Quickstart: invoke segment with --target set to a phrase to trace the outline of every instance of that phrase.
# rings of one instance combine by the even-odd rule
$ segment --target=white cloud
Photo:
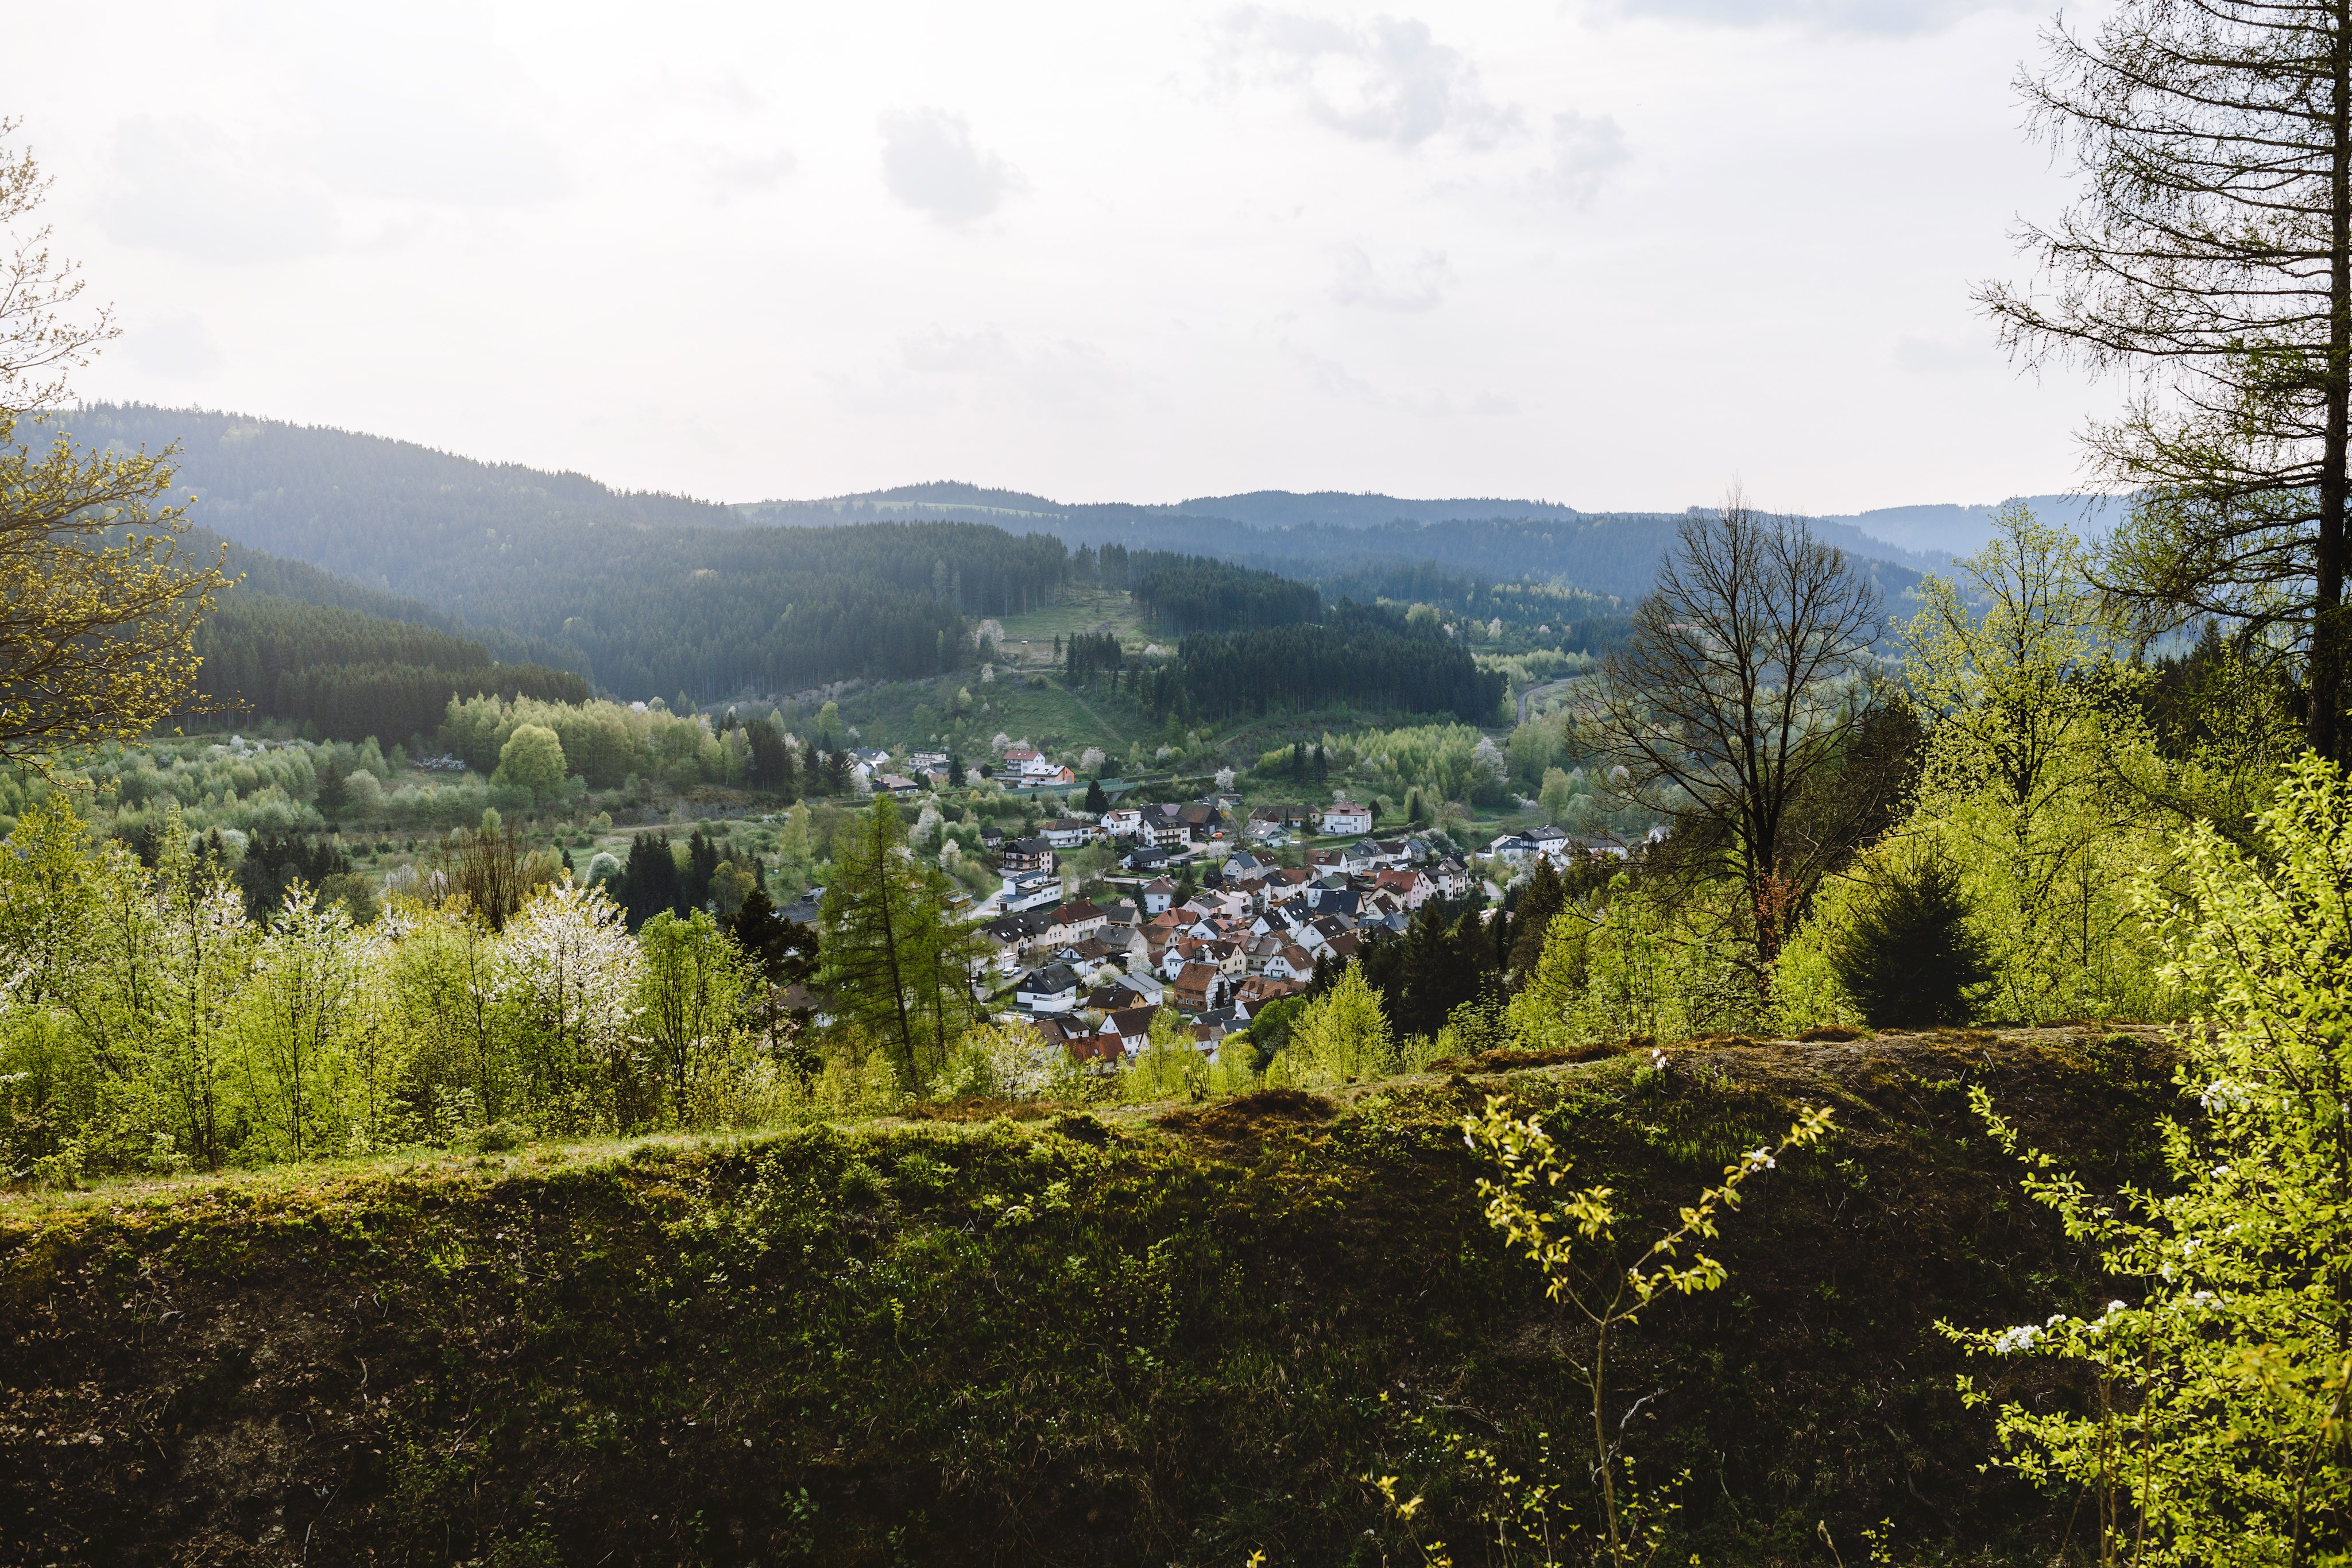
[[[110,190],[100,208],[100,224],[111,236],[127,244],[169,251],[203,259],[235,263],[284,259],[328,250],[338,237],[335,215],[329,201],[311,183],[291,180],[254,141],[236,139],[192,117],[163,120],[141,115],[118,126],[110,150]]]
[[[704,178],[721,203],[765,194],[780,187],[799,168],[796,155],[787,148],[763,152],[742,152],[714,147],[705,149],[700,156]]]
[[[219,371],[226,363],[225,354],[203,321],[194,316],[182,316],[127,326],[121,342],[121,353],[139,369],[168,380],[185,381],[200,379]]]
[[[1380,16],[1356,27],[1286,12],[1251,6],[1230,14],[1224,23],[1223,62],[1231,71],[1282,83],[1295,89],[1314,119],[1349,136],[1410,150],[1445,131],[1472,147],[1487,147],[1517,126],[1517,112],[1487,99],[1475,66],[1458,50],[1435,41],[1427,25],[1416,19]]]
[[[937,110],[887,113],[880,118],[884,181],[891,194],[906,205],[950,226],[988,215],[1023,187],[1019,172],[1001,158],[975,144],[966,120]]]
[[[1629,160],[1623,130],[1609,115],[1588,116],[1571,111],[1553,116],[1552,161],[1543,176],[1544,183],[1562,199],[1579,207],[1591,202],[1608,175]]]
[[[1444,287],[1452,280],[1452,272],[1444,254],[1426,249],[1403,271],[1401,279],[1384,276],[1362,246],[1351,245],[1341,248],[1338,276],[1330,289],[1331,297],[1340,304],[1402,313],[1417,313],[1433,309],[1442,302]]]
[[[2047,9],[2039,0],[1604,0],[1620,16],[1696,21],[1742,27],[1790,24],[1813,31],[1905,37],[1939,32],[1973,15],[1990,11],[2034,11]]]
[[[1943,340],[1916,336],[1905,336],[1896,342],[1894,357],[1898,367],[1912,373],[1933,375],[1951,375],[1974,368],[1981,361],[1982,356],[1970,353],[1966,348]]]

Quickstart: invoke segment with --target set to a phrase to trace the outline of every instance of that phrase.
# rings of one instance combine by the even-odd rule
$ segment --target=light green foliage
[[[741,1124],[805,1109],[811,1094],[798,1077],[749,1046],[750,973],[709,915],[650,922],[642,948],[602,893],[562,880],[541,887],[495,934],[457,902],[431,906],[405,897],[364,927],[345,904],[298,883],[265,922],[251,922],[219,864],[200,859],[184,818],[167,813],[156,868],[144,868],[118,842],[95,843],[59,794],[30,810],[0,851],[0,1158],[9,1169],[62,1181],[82,1173],[317,1158],[457,1136],[492,1124],[557,1134]]]
[[[2140,675],[2112,654],[2111,624],[2087,576],[2088,560],[2072,535],[2039,523],[2021,503],[1999,514],[2000,537],[1960,565],[1984,611],[1973,613],[1954,585],[1931,576],[1919,589],[1927,604],[1906,632],[1907,680],[1931,730],[1916,811],[1902,831],[1929,838],[1963,873],[1963,890],[1985,939],[1997,977],[1987,1007],[2003,1018],[2145,1015],[2159,1004],[2147,980],[2150,959],[2123,892],[2136,868],[2153,862],[2158,848],[2144,802],[2122,786],[2111,758],[2147,751],[2147,737],[2127,699]]]
[[[1712,1033],[1749,1031],[1768,1026],[1771,1009],[1748,977],[1746,952],[1735,935],[1739,890],[1728,882],[1696,889],[1671,913],[1654,894],[1636,890],[1621,874],[1601,901],[1590,907],[1571,903],[1554,918],[1535,972],[1508,1005],[1508,1027],[1515,1043],[1538,1050],[1642,1037],[1674,1039]]]
[[[646,922],[637,936],[641,958],[636,998],[637,1019],[667,1077],[676,1118],[683,1125],[709,1120],[695,1114],[695,1108],[750,1046],[741,1014],[755,977],[744,956],[707,912],[698,910],[684,919],[666,910]]]
[[[576,705],[481,695],[450,702],[443,721],[440,741],[473,768],[487,774],[498,764],[515,732],[525,727],[545,728],[556,736],[566,769],[597,789],[622,787],[631,774],[661,778],[676,787],[740,782],[749,754],[744,745],[728,745],[698,716],[673,714],[653,705],[643,714],[620,704],[600,701]]]
[[[983,1022],[967,1030],[950,1051],[945,1067],[931,1086],[932,1097],[945,1102],[966,1097],[1002,1099],[1036,1094],[1045,1089],[1055,1068],[1055,1054],[1031,1023],[1017,1019],[1008,1022]]]
[[[1360,965],[1349,965],[1332,988],[1310,1003],[1299,1019],[1282,1054],[1286,1082],[1300,1084],[1335,1084],[1385,1076],[1398,1070],[1397,1051],[1380,995],[1364,977]]]
[[[2202,1002],[2207,1017],[2185,1036],[2180,1083],[2199,1096],[2202,1124],[2165,1127],[2168,1190],[2128,1192],[2119,1206],[2035,1154],[2026,1187],[2097,1251],[2122,1294],[2103,1309],[1995,1331],[1947,1331],[1982,1355],[2048,1357],[2082,1367],[2095,1378],[2099,1397],[2088,1412],[2009,1401],[1999,1410],[2004,1464],[2042,1485],[2086,1490],[2100,1500],[2101,1558],[2159,1564],[2340,1563],[2352,1511],[2352,1448],[2347,1446],[2347,1394],[2352,1394],[2352,785],[2328,765],[2308,757],[2292,767],[2258,824],[2270,856],[2258,860],[2202,824],[2188,831],[2179,852],[2180,896],[2139,881],[2139,896],[2161,929],[2168,979]],[[1978,1108],[2012,1153],[2020,1139],[1979,1089]],[[1963,1384],[1974,1403],[1991,1396]]]
[[[1208,1092],[1210,1070],[1183,1024],[1172,1009],[1163,1007],[1154,1013],[1144,1050],[1120,1073],[1117,1083],[1119,1099],[1132,1103],[1144,1103],[1176,1098],[1197,1098]]]
[[[518,726],[502,745],[492,782],[509,784],[529,790],[535,800],[545,802],[562,794],[566,778],[566,758],[560,739],[552,729],[533,723]]]
[[[834,998],[833,1012],[887,1052],[899,1079],[918,1091],[944,1066],[949,1049],[975,1019],[970,978],[987,956],[974,924],[951,915],[952,885],[940,869],[916,862],[908,844],[905,824],[888,797],[881,795],[867,810],[847,821],[820,915],[824,954],[823,983]]]

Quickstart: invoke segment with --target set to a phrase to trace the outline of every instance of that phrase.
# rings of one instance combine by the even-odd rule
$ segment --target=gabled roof
[[[1035,994],[1057,994],[1063,991],[1075,990],[1078,983],[1077,976],[1068,964],[1058,962],[1032,971],[1019,981],[1015,990]]]

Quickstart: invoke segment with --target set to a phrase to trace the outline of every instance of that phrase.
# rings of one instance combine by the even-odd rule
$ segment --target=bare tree
[[[2215,614],[2277,633],[2308,684],[2307,741],[2325,757],[2346,759],[2346,679],[2352,642],[2345,604],[2347,435],[2352,435],[2352,0],[2122,0],[2087,39],[2054,24],[2042,72],[2019,80],[2035,131],[2071,156],[2086,189],[2054,225],[2022,228],[2020,246],[2040,262],[2041,288],[1990,282],[1977,291],[2012,350],[2030,365],[2063,357],[2134,376],[2137,393],[2120,419],[2092,427],[2087,440],[2098,475],[2137,494],[2131,521],[2116,537],[2102,584],[2151,632]]]
[[[1819,838],[1791,832],[1791,814],[1802,797],[1839,768],[1875,695],[1866,674],[1882,612],[1877,588],[1836,549],[1815,539],[1801,519],[1758,514],[1735,494],[1719,511],[1685,519],[1652,593],[1638,606],[1629,641],[1609,656],[1585,700],[1584,721],[1605,757],[1617,794],[1669,820],[1677,838],[1742,884],[1759,967],[1776,957],[1797,905],[1822,873]]]

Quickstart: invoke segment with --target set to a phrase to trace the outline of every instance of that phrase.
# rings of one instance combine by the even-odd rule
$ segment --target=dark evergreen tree
[[[950,788],[961,788],[966,782],[966,770],[959,754],[951,750],[949,756],[947,770],[948,782]]]
[[[681,912],[688,912],[704,907],[709,898],[710,883],[722,857],[719,842],[705,828],[698,825],[688,839],[687,863],[679,876],[679,898]]]
[[[1083,809],[1087,812],[1098,817],[1109,810],[1108,800],[1098,778],[1090,781],[1085,797]]]
[[[1519,892],[1509,914],[1510,927],[1508,971],[1521,981],[1532,975],[1542,954],[1551,922],[1565,904],[1566,895],[1564,884],[1548,858],[1540,856],[1527,885]]]
[[[318,772],[313,804],[321,817],[331,821],[341,816],[349,802],[349,793],[345,772],[337,761],[331,758]]]
[[[612,880],[618,886],[614,897],[625,914],[629,927],[634,931],[656,914],[665,911],[686,913],[678,870],[667,834],[656,832],[635,838],[621,873]]]
[[[235,876],[249,917],[262,921],[277,913],[287,891],[298,879],[315,890],[330,876],[351,872],[352,861],[340,843],[326,840],[311,840],[294,835],[264,833],[252,840]]]
[[[1993,977],[1985,944],[1968,925],[1969,910],[1957,868],[1939,858],[1893,870],[1860,895],[1849,926],[1831,950],[1832,964],[1839,980],[1873,1027],[1966,1023],[1972,1013],[1970,993]]]

